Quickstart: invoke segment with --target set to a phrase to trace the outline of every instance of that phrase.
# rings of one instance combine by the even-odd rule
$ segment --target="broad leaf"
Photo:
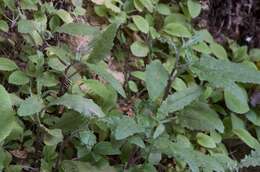
[[[187,28],[187,27],[180,23],[169,23],[171,24],[167,24],[163,29],[165,32],[173,36],[188,38],[190,38],[192,35],[188,29]]]
[[[85,98],[79,95],[76,95],[66,94],[64,95],[55,101],[50,104],[51,105],[61,105],[65,106],[69,109],[72,109],[82,114],[82,115],[90,117],[90,116],[94,116],[101,117],[105,116],[105,115],[99,106],[97,105],[90,99]]]
[[[108,26],[104,32],[100,35],[96,39],[94,43],[93,48],[89,56],[88,57],[87,61],[90,63],[97,63],[102,60],[106,58],[106,57],[110,52],[113,46],[113,42],[116,35],[117,29],[118,28],[117,24],[112,24]]]
[[[16,71],[14,72],[9,76],[8,81],[10,83],[16,85],[24,85],[28,83],[29,83],[30,79],[24,72],[20,71]]]
[[[222,59],[227,59],[227,57],[228,57],[225,49],[219,44],[215,43],[211,43],[210,46],[212,52],[217,58]]]
[[[133,17],[133,21],[139,30],[144,33],[148,33],[149,31],[149,24],[146,19],[141,16],[137,15],[134,15]]]
[[[240,87],[236,84],[231,84],[231,86],[226,88],[225,87],[224,94],[225,102],[227,107],[232,111],[236,113],[242,114],[247,112],[249,111],[248,100],[247,94],[245,90]]]
[[[245,156],[240,162],[239,164],[239,168],[243,168],[254,167],[260,166],[260,149],[258,148],[257,150],[253,151],[252,150],[250,154]]]
[[[139,126],[137,124],[134,120],[133,118],[128,117],[124,117],[120,119],[115,130],[115,133],[114,133],[116,140],[121,140],[133,135],[137,133],[143,132],[143,129]]]
[[[146,67],[145,76],[145,81],[148,91],[148,93],[150,97],[153,101],[157,99],[158,97],[162,95],[167,84],[168,78],[168,73],[160,61],[156,60],[152,62]]]
[[[149,47],[144,43],[139,41],[135,41],[132,45],[131,43],[130,49],[133,55],[135,55],[137,57],[144,57],[148,55],[149,51]]]
[[[193,130],[199,130],[208,131],[217,130],[222,133],[224,132],[224,126],[218,115],[214,110],[210,108],[208,104],[198,102],[186,107],[183,111],[182,110],[178,116],[178,117],[180,120],[180,124],[183,126]]]
[[[20,107],[19,107],[17,112],[19,116],[30,116],[35,114],[41,112],[41,111],[44,107],[43,100],[37,96],[36,95],[32,95],[32,96],[26,99],[21,103]]]
[[[201,8],[201,6],[199,2],[200,1],[194,0],[188,0],[187,4],[190,15],[194,18],[198,16],[200,14],[202,6]]]

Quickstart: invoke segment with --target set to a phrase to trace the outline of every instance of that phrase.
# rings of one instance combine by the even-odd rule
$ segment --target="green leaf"
[[[6,21],[2,20],[0,20],[0,30],[4,32],[8,32],[9,28],[8,23]]]
[[[118,147],[114,145],[110,142],[102,142],[102,141],[98,143],[94,146],[93,151],[96,153],[103,155],[119,155],[121,152]]]
[[[80,141],[89,148],[92,148],[96,143],[96,137],[93,133],[92,131],[86,130],[88,131],[83,131],[79,133],[80,137]]]
[[[113,46],[113,42],[117,32],[117,28],[118,28],[117,24],[112,24],[108,26],[104,32],[100,35],[96,39],[94,43],[93,48],[89,56],[88,57],[87,62],[92,63],[97,63],[106,58],[106,57],[110,52]]]
[[[133,119],[129,117],[124,117],[120,119],[115,130],[115,134],[114,132],[115,138],[117,140],[121,140],[133,135],[137,133],[139,133],[143,132],[143,129],[138,126],[134,120],[135,119]]]
[[[260,114],[255,112],[251,110],[247,113],[246,114],[246,118],[255,125],[258,126],[260,126]]]
[[[0,113],[0,119],[1,117],[0,123],[1,127],[0,134],[0,142],[4,141],[4,139],[8,137],[11,134],[15,120],[15,113],[11,111],[7,111],[1,110]]]
[[[167,97],[166,101],[168,109],[169,112],[172,113],[178,111],[182,109],[186,106],[193,102],[195,100],[202,94],[202,90],[201,87],[195,86],[184,89],[185,90],[179,91]]]
[[[106,70],[100,65],[91,64],[87,64],[87,65],[90,69],[91,70],[93,71],[100,76],[110,84],[121,96],[126,97],[126,94],[122,86],[119,81],[115,79],[115,77]]]
[[[217,58],[222,59],[227,59],[228,57],[226,50],[219,44],[217,43],[211,43],[210,46],[212,52]]]
[[[134,24],[135,24],[140,31],[147,34],[149,31],[149,24],[146,19],[141,16],[137,15],[133,15],[135,16],[132,16]]]
[[[73,21],[73,19],[70,14],[66,11],[62,9],[60,9],[56,11],[56,15],[57,15],[66,23],[72,23]]]
[[[192,45],[192,49],[194,49],[196,51],[201,52],[199,53],[210,54],[211,53],[211,49],[209,47],[205,42],[202,42],[197,44],[193,46]]]
[[[187,4],[189,12],[193,19],[194,18],[196,17],[199,16],[200,13],[202,8],[199,2],[200,1],[192,0],[188,0]]]
[[[11,60],[7,58],[0,57],[0,70],[3,71],[12,71],[17,69],[18,67],[15,62],[14,62]]]
[[[139,1],[149,12],[153,12],[154,7],[153,4],[151,0],[139,0]]]
[[[55,101],[50,104],[51,105],[61,105],[65,106],[69,109],[72,109],[80,113],[85,116],[89,117],[94,116],[100,117],[104,117],[105,115],[98,105],[97,105],[90,99],[85,98],[79,95],[74,95],[66,94],[64,95]]]
[[[18,21],[18,32],[23,33],[29,33],[29,34],[36,30],[36,27],[33,21],[32,20],[28,20],[22,19]]]
[[[199,144],[204,147],[209,148],[214,148],[216,147],[216,143],[215,143],[214,139],[207,135],[203,133],[198,133],[196,136],[196,137],[198,144]]]
[[[236,84],[231,84],[231,86],[224,89],[224,97],[226,105],[230,110],[236,113],[241,114],[245,113],[249,111],[248,101],[248,97],[246,91],[240,87]]]
[[[12,108],[12,102],[11,98],[9,94],[4,87],[0,84],[0,103],[1,101],[0,106],[0,112],[1,110],[6,111],[10,111],[14,110]]]
[[[156,128],[153,135],[153,139],[155,139],[161,135],[165,130],[165,126],[163,124],[159,124]]]
[[[167,24],[163,29],[163,31],[164,31],[169,34],[173,36],[188,38],[190,38],[192,35],[188,29],[187,28],[187,27],[180,23],[169,23],[171,24]]]
[[[139,41],[134,41],[136,42],[132,43],[130,47],[132,54],[136,56],[137,57],[146,57],[148,55],[149,51],[149,47],[144,43]]]
[[[201,102],[197,102],[193,104],[192,104],[189,106],[188,106],[182,110],[178,116],[181,125],[190,129],[195,130],[211,131],[216,129],[217,130],[222,133],[224,132],[224,126],[217,113],[206,104]]]
[[[35,114],[41,112],[41,111],[44,107],[43,100],[37,96],[36,95],[32,95],[32,96],[26,99],[21,103],[20,107],[19,107],[17,112],[19,116],[30,116]]]
[[[254,149],[259,148],[260,144],[259,143],[247,130],[239,128],[240,129],[234,129],[233,132],[235,134],[246,144],[250,147]]]
[[[59,143],[63,141],[63,135],[61,130],[59,129],[46,129],[48,128],[45,129],[46,133],[44,139],[44,143],[49,146],[55,146]]]
[[[98,31],[97,28],[91,26],[87,24],[79,23],[67,23],[69,24],[65,24],[58,28],[57,29],[56,31],[60,33],[64,33],[69,34],[75,36],[91,36],[95,35]]]
[[[160,96],[162,95],[167,84],[168,78],[168,73],[164,67],[159,60],[156,60],[147,65],[145,73],[145,81],[149,96],[150,96],[151,100],[155,100]]]
[[[192,71],[199,76],[200,80],[204,80],[208,81],[212,84],[217,87],[224,88],[228,87],[235,82],[250,83],[260,84],[260,72],[249,66],[245,64],[242,64],[230,62],[226,60],[218,60],[212,57],[208,56],[204,56],[194,63],[192,67]]]
[[[9,83],[16,85],[24,85],[28,83],[29,83],[30,79],[24,72],[18,70],[18,71],[13,72],[9,77],[8,80]]]

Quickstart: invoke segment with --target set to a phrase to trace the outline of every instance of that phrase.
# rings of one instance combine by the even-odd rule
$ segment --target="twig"
[[[163,99],[164,101],[167,98],[171,88],[172,83],[173,83],[177,76],[178,72],[179,63],[180,57],[179,52],[175,44],[172,44],[175,51],[176,59],[175,64],[171,72],[167,82],[167,86],[165,88]]]

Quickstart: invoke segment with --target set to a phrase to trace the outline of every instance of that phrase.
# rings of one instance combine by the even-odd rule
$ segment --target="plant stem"
[[[176,78],[178,73],[179,63],[180,58],[179,51],[175,45],[174,43],[173,45],[173,49],[174,47],[176,59],[175,64],[171,72],[167,82],[167,86],[165,88],[163,99],[163,101],[167,98],[169,93],[171,89],[171,86],[174,81]]]

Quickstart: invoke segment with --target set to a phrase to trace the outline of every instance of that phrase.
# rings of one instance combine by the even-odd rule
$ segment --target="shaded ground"
[[[209,30],[219,42],[224,43],[226,42],[224,35],[232,39],[237,40],[240,44],[244,45],[248,45],[250,48],[255,47],[260,47],[260,0],[202,0],[201,2],[203,5],[203,11],[202,15],[195,20],[195,23],[200,27],[205,27],[209,29]]]

